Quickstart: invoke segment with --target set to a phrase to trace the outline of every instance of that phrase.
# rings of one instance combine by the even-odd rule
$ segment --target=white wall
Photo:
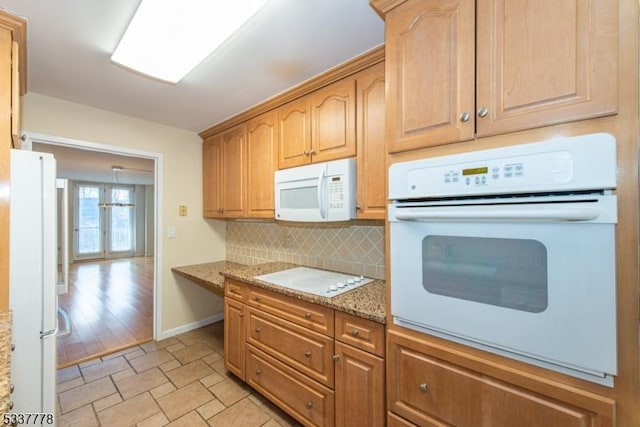
[[[154,228],[155,227],[154,220],[154,186],[148,184],[145,188],[145,211],[146,215],[145,220],[145,241],[144,256],[154,256],[154,247],[155,243]]]
[[[176,238],[168,239],[162,234],[163,253],[161,270],[163,291],[162,322],[161,331],[157,331],[159,335],[214,316],[221,316],[223,311],[222,299],[186,280],[178,278],[172,274],[171,267],[225,259],[225,238],[226,228],[224,222],[203,220],[202,215],[202,142],[199,136],[195,133],[36,94],[30,93],[23,98],[23,131],[39,133],[90,142],[124,147],[162,154],[164,171],[162,179],[163,195],[161,234],[170,225],[176,226]],[[185,217],[178,217],[178,205],[187,205],[189,214]]]

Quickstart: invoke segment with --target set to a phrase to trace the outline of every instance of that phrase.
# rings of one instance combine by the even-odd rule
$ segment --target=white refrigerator
[[[15,349],[11,355],[11,379],[14,389],[11,399],[14,404],[12,413],[55,413],[56,389],[56,371],[57,349],[56,344],[57,322],[57,270],[56,163],[52,154],[18,150],[11,150],[10,225],[10,306],[13,315],[12,330],[12,339]]]

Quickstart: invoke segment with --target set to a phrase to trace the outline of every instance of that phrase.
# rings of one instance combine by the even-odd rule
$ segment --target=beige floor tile
[[[158,413],[138,423],[136,427],[161,427],[166,425],[170,422],[162,412],[158,412]]]
[[[159,350],[171,345],[175,344],[179,342],[177,338],[173,337],[160,341],[151,341],[140,345],[140,349],[141,348],[147,353],[151,353]]]
[[[138,373],[152,368],[160,365],[169,361],[174,360],[173,356],[168,352],[164,349],[159,350],[134,359],[129,362]]]
[[[103,398],[117,392],[116,388],[109,377],[85,384],[59,394],[61,412],[64,414],[81,407],[92,402]]]
[[[200,329],[196,329],[177,336],[178,339],[186,346],[190,346],[200,342],[208,343],[213,341],[212,335]]]
[[[164,412],[170,420],[174,420],[191,411],[202,406],[213,399],[212,395],[199,381],[170,393],[158,399],[157,402],[162,408]]]
[[[136,345],[137,346],[130,347],[117,352],[112,353],[104,356],[100,359],[104,360],[108,360],[113,358],[126,355],[137,351],[141,351],[140,347]]]
[[[173,382],[175,386],[179,388],[205,377],[206,377],[214,373],[213,369],[208,366],[208,365],[200,360],[197,360],[184,366],[170,371],[166,373],[166,376]]]
[[[121,380],[127,377],[137,375],[137,372],[131,368],[128,369],[112,375],[111,376],[115,383],[116,380]]]
[[[204,421],[198,413],[194,411],[192,411],[167,425],[167,427],[209,427],[206,421]]]
[[[119,393],[115,393],[111,395],[97,401],[93,402],[93,406],[95,411],[97,412],[119,403],[123,401]]]
[[[150,391],[152,395],[155,399],[159,399],[159,398],[168,394],[176,390],[176,387],[170,382],[168,382],[160,386],[156,387]]]
[[[217,372],[223,376],[227,377],[231,377],[234,375],[224,367],[224,361],[225,360],[221,359],[217,361],[210,364],[211,367]]]
[[[96,418],[93,409],[90,405],[85,405],[60,417],[56,417],[56,425],[59,427],[88,427],[99,426],[98,420]],[[41,424],[46,426],[46,423]]]
[[[205,377],[201,378],[200,377],[200,381],[204,386],[208,388],[224,380],[225,378],[221,376],[221,375],[214,371],[213,373]]]
[[[257,427],[269,421],[270,417],[253,403],[248,399],[245,398],[232,406],[219,413],[207,421],[213,427]]]
[[[113,380],[120,393],[125,400],[161,385],[169,381],[165,375],[156,367],[135,375],[124,377],[126,378],[113,378]]]
[[[172,352],[173,356],[183,364],[186,364],[214,353],[214,350],[205,343],[203,342],[196,342],[194,344]]]
[[[275,419],[271,419],[266,423],[261,426],[262,427],[283,427],[274,420]]]
[[[61,369],[57,371],[57,382],[58,384],[72,380],[81,376],[81,373],[78,365],[73,365],[66,368]]]
[[[262,410],[270,417],[277,422],[278,425],[284,427],[297,427],[302,425],[289,415],[270,401],[266,400],[260,408]]]
[[[130,366],[122,356],[118,357],[82,368],[81,370],[86,382],[90,382],[95,380],[130,368]]]
[[[209,388],[209,389],[224,405],[228,407],[245,398],[250,394],[248,387],[243,385],[237,380],[228,378],[223,381]]]
[[[216,352],[213,353],[201,359],[206,363],[209,364],[219,361],[223,359],[223,356],[220,354]]]
[[[100,358],[96,358],[94,359],[93,359],[80,363],[78,366],[81,368],[87,367],[91,365],[96,364],[101,362],[101,360]]]
[[[198,408],[197,407],[197,412],[205,419],[209,419],[226,408],[218,399],[215,399]]]
[[[160,409],[152,397],[149,393],[144,393],[99,412],[98,417],[102,426],[130,426],[146,419],[159,412]]]
[[[182,366],[180,362],[176,360],[173,360],[160,365],[160,369],[164,372],[167,372]]]
[[[82,377],[78,377],[71,380],[60,383],[57,386],[58,393],[60,393],[69,390],[85,383],[83,378]]]
[[[139,349],[135,351],[127,354],[123,356],[128,360],[131,360],[145,355],[146,353],[141,349]]]
[[[169,352],[174,353],[174,352],[185,348],[186,347],[183,343],[179,342],[180,343],[177,343],[167,347],[166,348]]]

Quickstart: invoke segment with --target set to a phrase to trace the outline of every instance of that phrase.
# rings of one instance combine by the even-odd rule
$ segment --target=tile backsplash
[[[251,265],[273,261],[288,262],[310,267],[332,270],[375,278],[384,279],[384,226],[382,222],[353,221],[342,225],[297,224],[291,225],[269,222],[227,222],[226,260]]]

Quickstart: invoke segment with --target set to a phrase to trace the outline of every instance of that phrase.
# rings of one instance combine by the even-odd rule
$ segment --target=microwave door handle
[[[489,208],[483,207],[471,206],[465,209],[453,208],[429,208],[418,210],[405,211],[397,209],[395,215],[396,219],[401,220],[417,221],[440,220],[477,220],[481,221],[486,220],[520,221],[524,220],[539,221],[561,221],[565,222],[586,221],[593,220],[599,217],[600,213],[597,209],[586,207],[536,207],[514,208]]]
[[[324,193],[323,188],[324,190],[325,172],[325,168],[322,168],[318,180],[318,194],[317,194],[320,213],[322,219],[326,219],[326,207],[324,201]]]

